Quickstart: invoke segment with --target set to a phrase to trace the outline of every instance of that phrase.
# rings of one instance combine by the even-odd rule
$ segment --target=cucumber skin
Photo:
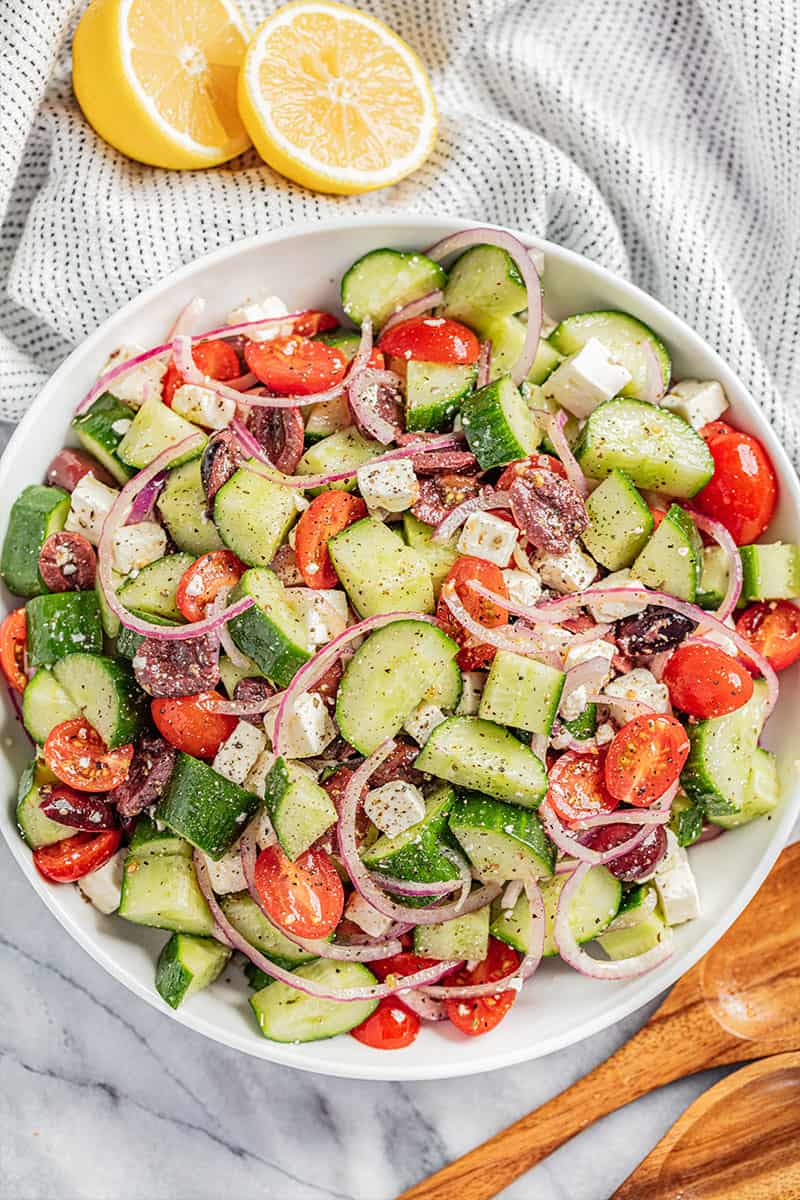
[[[359,326],[368,315],[376,328],[381,327],[392,313],[405,304],[445,285],[447,276],[443,268],[422,254],[404,252],[385,247],[369,251],[354,262],[342,277],[341,286],[342,308],[349,319]],[[375,267],[379,268],[379,273],[395,271],[393,286],[385,287],[382,302],[376,307]],[[412,278],[405,281],[400,280],[401,272],[410,270]],[[365,296],[359,300],[359,293],[363,290]],[[368,284],[363,287],[365,275]]]
[[[284,758],[278,757],[265,781],[265,803],[280,844],[287,856],[294,861],[330,829],[337,821],[337,811],[332,801],[322,787],[304,775],[291,779]]]
[[[49,592],[39,572],[39,558],[42,547],[49,534],[63,529],[70,507],[69,496],[62,488],[33,484],[23,490],[13,504],[0,558],[0,574],[9,590],[17,596],[33,597]]]
[[[259,806],[259,798],[220,776],[210,765],[179,751],[171,777],[157,808],[157,817],[177,833],[217,861],[222,857]]]
[[[464,398],[461,406],[462,422],[468,445],[483,470],[503,466],[526,457],[535,450],[541,439],[541,433],[529,412],[519,391],[508,376],[502,376]],[[520,415],[524,412],[526,423],[529,418],[530,426],[525,444],[519,438],[507,419],[504,408],[509,405],[517,408]]]
[[[773,543],[775,544],[741,546],[739,550],[743,571],[743,583],[741,597],[742,602],[794,599],[800,596],[800,547],[791,543]]]
[[[25,768],[20,778],[17,795],[17,803],[15,816],[18,830],[23,841],[32,849],[53,844],[74,835],[76,830],[46,817],[40,810],[41,789],[44,785],[58,782],[39,759],[33,759]]]
[[[595,560],[612,572],[628,567],[643,549],[653,531],[654,517],[633,483],[623,471],[615,468],[587,499],[585,505],[590,524],[582,536],[585,547]],[[611,501],[611,512],[606,512],[606,504]],[[636,525],[630,526],[630,517]],[[638,534],[634,531],[640,526],[641,530]]]
[[[460,795],[451,809],[449,816],[449,828],[469,856],[469,850],[459,834],[459,829],[466,840],[468,830],[476,829],[507,839],[513,852],[535,859],[540,868],[536,877],[551,876],[555,863],[555,850],[544,831],[541,821],[533,811],[493,799],[478,792],[465,792]]]
[[[201,938],[194,935],[174,933],[162,949],[156,964],[155,985],[156,989],[167,1004],[175,1010],[187,996],[212,983],[220,974],[230,958],[231,951],[212,938]],[[200,982],[196,983],[198,976],[183,960],[186,952],[193,950],[201,955],[206,954],[208,961]]]
[[[306,647],[302,627],[284,597],[284,587],[269,568],[254,568],[244,573],[230,599],[234,601],[246,595],[252,595],[256,601],[254,605],[228,623],[228,628],[235,645],[255,663],[267,678],[279,688],[285,688],[311,656]],[[259,603],[259,583],[267,590],[268,610],[263,609]],[[278,611],[281,606],[286,607],[284,613]]]
[[[286,1043],[303,1043],[327,1039],[349,1031],[365,1021],[378,1007],[378,999],[351,1002],[318,1000],[299,992],[287,984],[277,981],[249,997],[249,1001],[263,1035],[270,1040]],[[296,975],[335,987],[372,986],[377,983],[375,976],[362,964],[321,959],[297,968]]]
[[[702,545],[691,517],[679,505],[673,504],[632,566],[632,575],[648,588],[667,592],[684,601],[694,602],[702,567]],[[685,579],[678,579],[675,573],[667,574],[663,568],[679,567],[678,556],[683,550],[687,551],[680,560],[680,565],[685,568]]]
[[[68,654],[79,650],[100,654],[103,648],[103,633],[98,598],[94,591],[49,594],[34,597],[26,604],[27,624],[27,649],[29,666],[35,667],[51,665]]]
[[[121,461],[115,453],[124,435],[114,431],[113,424],[120,420],[132,421],[135,416],[135,410],[118,399],[109,391],[97,398],[88,411],[73,418],[71,425],[81,445],[105,467],[119,484],[124,485],[135,473],[134,469]]]
[[[582,331],[581,327],[596,323],[598,319],[624,325],[629,336],[637,335],[640,341],[648,340],[661,366],[663,383],[666,390],[669,385],[672,368],[670,356],[664,344],[648,325],[627,313],[617,310],[599,310],[573,315],[564,319],[550,334],[548,340],[558,351],[565,355],[572,355],[593,335],[603,342],[603,337],[596,329],[588,328],[588,337],[576,335],[576,331]],[[635,371],[631,371],[633,377],[620,394],[625,397],[635,398],[637,394],[637,384]],[[623,359],[618,347],[616,357]]]
[[[168,533],[179,550],[194,555],[200,555],[223,548],[223,542],[213,522],[206,514],[206,496],[201,484],[200,463],[199,458],[170,471],[163,490],[158,500],[157,507]]]
[[[686,729],[690,744],[690,751],[680,778],[681,786],[689,798],[702,807],[709,819],[714,821],[719,817],[730,817],[740,813],[747,798],[747,786],[759,735],[763,726],[766,686],[760,681],[755,684],[752,697],[743,707],[727,715],[687,724]],[[731,762],[719,762],[720,753]],[[741,779],[742,768],[747,772],[747,779]]]
[[[477,374],[477,367],[439,364],[413,360],[406,365],[406,430],[411,431],[438,431],[451,424],[465,396],[472,392]],[[449,388],[441,384],[443,379],[450,382]]]
[[[119,598],[126,607],[141,611],[148,620],[152,617],[158,618],[167,623],[184,623],[184,618],[176,604],[176,593],[181,577],[195,561],[192,555],[179,553],[162,557],[142,568],[136,576],[125,583],[118,592]]]
[[[138,819],[129,846],[130,853],[150,857],[160,854],[168,854],[188,858],[192,858],[192,847],[188,842],[168,829],[159,830],[148,814],[144,813]]]
[[[396,839],[389,839],[385,834],[360,853],[364,865],[400,880],[423,882],[451,881],[458,876],[457,868],[441,853],[441,843],[450,840],[447,825],[448,816],[455,799],[455,791],[448,785],[442,785],[427,798],[425,818]],[[390,847],[399,843],[403,843],[396,849]]]
[[[278,928],[269,922],[247,892],[227,894],[220,898],[220,904],[227,919],[247,941],[278,966],[291,971],[301,965],[316,961],[316,956],[292,943]]]
[[[148,699],[137,684],[130,666],[126,661],[101,655],[91,655],[80,652],[66,656],[55,665],[54,672],[57,680],[80,708],[84,716],[100,735],[109,750],[133,742],[145,725],[149,708]],[[91,687],[98,684],[97,678],[92,679],[99,671],[113,694],[113,703],[106,706],[105,697]],[[69,685],[74,679],[78,685],[71,691]]]

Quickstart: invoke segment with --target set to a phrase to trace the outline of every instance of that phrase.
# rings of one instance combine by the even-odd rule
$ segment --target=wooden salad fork
[[[800,1049],[800,846],[800,842],[785,849],[755,898],[718,943],[682,977],[638,1033],[591,1073],[497,1135],[402,1194],[397,1200],[488,1200],[571,1138],[601,1118],[665,1084],[710,1068]]]

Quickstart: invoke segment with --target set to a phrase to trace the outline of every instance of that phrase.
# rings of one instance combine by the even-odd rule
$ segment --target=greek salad
[[[673,951],[673,927],[697,917],[701,904],[687,848],[771,813],[780,798],[775,758],[759,741],[778,696],[778,673],[800,657],[800,548],[768,538],[779,486],[764,446],[728,420],[726,392],[717,380],[673,379],[669,350],[652,330],[624,311],[590,311],[548,318],[546,264],[509,234],[480,228],[455,234],[423,252],[370,250],[341,279],[341,313],[291,311],[274,295],[244,300],[223,325],[201,333],[203,301],[192,301],[158,347],[120,346],[74,414],[71,443],[13,503],[0,561],[3,582],[20,601],[0,628],[0,663],[33,752],[19,785],[17,822],[39,874],[56,886],[74,883],[99,912],[169,932],[155,967],[155,988],[173,1009],[241,961],[256,1029],[277,1042],[305,1042],[347,1033],[376,1050],[408,1047],[425,1022],[447,1021],[469,1037],[492,1031],[552,957],[597,980],[624,980],[660,965]]]

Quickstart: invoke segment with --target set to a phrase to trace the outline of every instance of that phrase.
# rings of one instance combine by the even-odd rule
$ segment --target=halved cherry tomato
[[[338,327],[339,321],[334,315],[323,311],[313,310],[308,310],[294,320],[293,332],[302,336],[311,337],[319,333],[330,331]]]
[[[743,664],[717,647],[689,643],[677,648],[668,661],[663,676],[663,681],[668,687],[672,704],[681,711],[697,718],[718,717],[734,711],[747,703],[753,692],[753,679]]]
[[[195,364],[207,377],[221,381],[234,379],[243,374],[238,355],[231,345],[221,340],[211,340],[195,345],[192,350],[192,357]],[[167,406],[171,406],[174,393],[185,381],[174,362],[170,361],[162,380],[162,400]]]
[[[216,550],[202,555],[185,571],[178,584],[176,595],[176,604],[183,616],[190,622],[199,621],[204,617],[209,604],[224,590],[234,587],[246,569],[245,565],[231,550]]]
[[[618,805],[618,801],[610,793],[605,784],[603,760],[598,753],[582,753],[567,749],[555,762],[549,771],[547,801],[564,825],[571,828],[577,827],[584,818],[614,811]]]
[[[63,883],[75,881],[104,866],[117,850],[122,840],[122,829],[115,829],[97,833],[81,832],[53,844],[36,849],[33,854],[33,861],[36,868],[43,877],[50,881]]]
[[[678,778],[688,756],[690,744],[684,728],[676,718],[668,714],[655,714],[636,717],[620,729],[608,748],[605,763],[605,780],[608,791],[618,800],[640,807],[647,807],[663,795]]]
[[[8,614],[0,626],[0,666],[10,687],[20,693],[24,692],[27,682],[27,678],[24,669],[24,656],[26,641],[27,622],[25,608],[21,607]]]
[[[322,849],[310,848],[292,862],[277,843],[260,852],[255,868],[255,885],[264,906],[273,922],[291,934],[308,939],[326,938],[337,926],[342,916],[344,905],[344,893],[341,880],[330,857]]]
[[[533,453],[526,459],[512,463],[505,467],[498,479],[496,486],[499,491],[507,490],[518,478],[526,478],[533,472],[539,470],[548,470],[566,479],[566,471],[562,463],[553,456],[543,453]]]
[[[518,993],[511,988],[494,995],[470,999],[455,999],[444,1001],[448,1018],[461,1032],[471,1036],[478,1036],[488,1032],[496,1027],[512,1007]],[[513,949],[497,939],[490,938],[487,958],[472,970],[462,969],[448,977],[447,984],[463,986],[475,985],[499,980],[507,976],[519,965],[520,957]]]
[[[421,316],[398,323],[381,337],[379,345],[384,353],[407,361],[414,360],[446,364],[474,364],[480,355],[480,344],[475,334],[460,322],[441,317]]]
[[[712,479],[695,497],[693,503],[703,513],[720,522],[727,528],[738,545],[751,544],[764,532],[773,516],[777,501],[778,489],[777,478],[770,459],[760,442],[750,435],[732,429],[728,432],[716,432],[707,438],[707,444],[714,460],[715,470]]]
[[[43,752],[45,761],[52,773],[62,782],[79,791],[92,792],[106,792],[120,785],[127,777],[134,752],[133,744],[126,744],[109,751],[96,731],[84,718],[75,718],[54,726],[46,739]]]
[[[467,586],[473,580],[506,599],[508,594],[500,567],[486,560],[463,555],[453,566],[447,576],[442,589],[449,583],[455,583],[457,595],[472,618],[488,628],[496,628],[508,623],[508,611],[480,596]],[[462,647],[457,656],[457,661],[462,670],[474,670],[487,666],[496,655],[496,648],[489,644],[479,642],[461,626],[452,614],[444,599],[441,595],[435,612],[439,627]]]
[[[340,382],[347,370],[347,360],[340,350],[325,343],[294,335],[263,342],[248,342],[245,348],[245,359],[248,367],[271,392],[280,395],[309,395],[326,389]]]
[[[717,420],[707,424],[700,429],[700,434],[704,440],[709,441],[713,438],[721,434],[727,434],[737,432],[732,426],[721,420]]]
[[[350,1031],[352,1037],[371,1048],[382,1050],[395,1050],[407,1047],[415,1041],[421,1026],[420,1018],[394,997],[386,997],[380,1001],[374,1012],[363,1022]]]
[[[409,952],[402,952],[387,958],[376,960],[370,964],[370,968],[379,980],[385,981],[390,977],[400,977],[417,973],[435,965],[438,960],[419,956]]]
[[[339,580],[331,561],[327,546],[328,540],[356,521],[367,515],[367,506],[360,497],[341,491],[328,491],[316,497],[300,517],[295,529],[295,554],[298,567],[307,586],[312,589],[328,589],[339,586]]]
[[[659,527],[666,514],[664,510],[650,505],[650,512],[653,518],[653,533]]]
[[[747,608],[736,622],[736,630],[751,643],[754,648],[767,658],[775,671],[782,671],[800,660],[800,609],[788,600],[755,603]]]
[[[218,692],[213,690],[183,697],[155,699],[151,702],[151,716],[157,728],[164,738],[179,750],[198,758],[213,759],[222,743],[232,734],[237,722],[236,717],[212,711],[207,702],[226,699]]]

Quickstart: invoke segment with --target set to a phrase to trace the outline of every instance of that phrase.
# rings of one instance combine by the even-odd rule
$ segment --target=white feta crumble
[[[514,525],[488,512],[476,511],[469,515],[463,527],[457,543],[457,550],[462,554],[485,559],[501,567],[507,567],[518,539],[518,531]]]
[[[625,367],[615,361],[603,343],[598,338],[589,338],[579,351],[564,360],[541,386],[546,397],[553,400],[578,418],[585,418],[602,403],[616,395],[630,382],[631,376]]]
[[[613,660],[617,653],[617,647],[612,643],[599,638],[589,642],[582,642],[577,645],[572,645],[567,649],[563,664],[567,670],[594,659],[601,659],[605,661],[606,666],[604,675],[598,678],[598,689],[602,687],[610,680],[612,672],[611,665]]]
[[[383,833],[393,838],[421,821],[425,814],[425,801],[422,792],[414,785],[403,780],[392,780],[368,792],[363,803],[364,811],[376,827]]]
[[[107,390],[119,399],[134,407],[140,407],[151,394],[160,395],[162,379],[167,369],[167,358],[155,357],[144,362],[124,373],[110,383]],[[121,346],[110,355],[103,368],[103,373],[143,353],[145,348],[133,342]]]
[[[595,741],[598,746],[606,745],[612,741],[615,735],[615,730],[613,725],[609,722],[603,722],[597,726],[595,734]]]
[[[120,904],[124,864],[127,853],[127,847],[119,850],[101,867],[78,880],[77,885],[83,896],[88,900],[102,913],[108,915],[116,911]]]
[[[95,546],[99,543],[104,522],[119,493],[117,489],[108,486],[98,481],[92,474],[88,473],[82,477],[71,493],[70,508],[65,525],[67,531],[80,533]]]
[[[625,705],[617,705],[612,702],[616,699],[640,702],[657,712],[666,713],[671,712],[671,707],[668,688],[665,684],[658,682],[650,671],[645,668],[636,668],[627,674],[620,676],[607,685],[603,694],[608,697],[607,706],[609,717],[619,725],[625,724],[631,717],[630,709]]]
[[[539,599],[542,591],[541,580],[538,572],[529,573],[521,570],[510,568],[502,571],[503,578],[506,585],[509,599],[519,604],[533,606]]]
[[[588,705],[588,691],[586,685],[580,685],[564,695],[560,701],[559,712],[561,717],[568,721],[576,720]]]
[[[536,555],[535,564],[543,584],[562,594],[569,594],[586,589],[597,576],[597,568],[593,559],[581,550],[576,541],[564,554],[550,554],[539,551]]]
[[[385,916],[376,909],[357,892],[353,891],[344,909],[344,916],[360,928],[371,937],[381,937],[392,925],[392,918]]]
[[[436,705],[423,702],[412,712],[405,722],[404,728],[419,745],[424,746],[434,729],[446,719],[444,712]]]
[[[234,843],[218,861],[203,853],[202,856],[207,867],[211,885],[216,894],[227,894],[245,890],[247,886],[241,859],[239,840]]]
[[[356,472],[358,488],[369,510],[383,509],[389,512],[401,512],[410,508],[419,499],[419,483],[414,472],[413,463],[410,458],[400,458],[387,462],[374,464],[368,463],[360,466]]]
[[[700,916],[700,903],[698,889],[685,848],[679,846],[677,839],[671,830],[667,830],[667,853],[657,867],[654,876],[654,881],[666,923],[671,926],[682,923]]]
[[[305,631],[308,648],[312,650],[327,643],[344,631],[347,626],[348,616],[348,603],[346,594],[341,589],[314,589],[303,587],[293,587],[286,590],[286,597],[290,605],[302,623]]]
[[[720,418],[728,407],[727,397],[721,384],[716,381],[704,381],[689,379],[673,386],[661,402],[661,406],[681,417],[697,430],[707,424]]]
[[[239,305],[228,313],[227,322],[232,325],[264,320],[273,322],[260,328],[255,326],[251,329],[243,331],[244,335],[254,341],[268,341],[280,336],[289,336],[293,330],[293,322],[273,321],[271,319],[287,315],[289,310],[281,299],[273,295],[263,294],[253,298],[247,298]]]
[[[594,601],[587,600],[587,608],[597,623],[610,623],[641,612],[647,607],[646,601],[616,598]],[[632,576],[630,569],[626,568],[612,573],[590,585],[589,591],[600,588],[641,589],[644,585]]]
[[[229,397],[223,397],[212,389],[192,384],[183,384],[175,390],[170,404],[174,411],[188,420],[203,427],[216,430],[226,428],[234,418],[236,410],[235,401]]]
[[[167,545],[167,536],[163,528],[155,522],[144,521],[135,524],[122,526],[114,532],[112,559],[113,568],[121,574],[127,575],[142,568],[164,556]]]
[[[487,672],[473,671],[462,671],[462,693],[455,711],[457,715],[475,716],[479,712],[480,701],[487,676]]]
[[[259,757],[266,747],[266,735],[263,729],[247,721],[239,720],[231,735],[220,746],[212,764],[214,770],[228,780],[240,786],[244,784],[250,772],[254,768]]]
[[[321,753],[336,737],[337,731],[323,700],[318,693],[306,692],[295,700],[285,718],[286,737],[284,751],[286,757],[296,759],[312,757]],[[271,741],[277,709],[266,714],[264,721],[264,727]]]

